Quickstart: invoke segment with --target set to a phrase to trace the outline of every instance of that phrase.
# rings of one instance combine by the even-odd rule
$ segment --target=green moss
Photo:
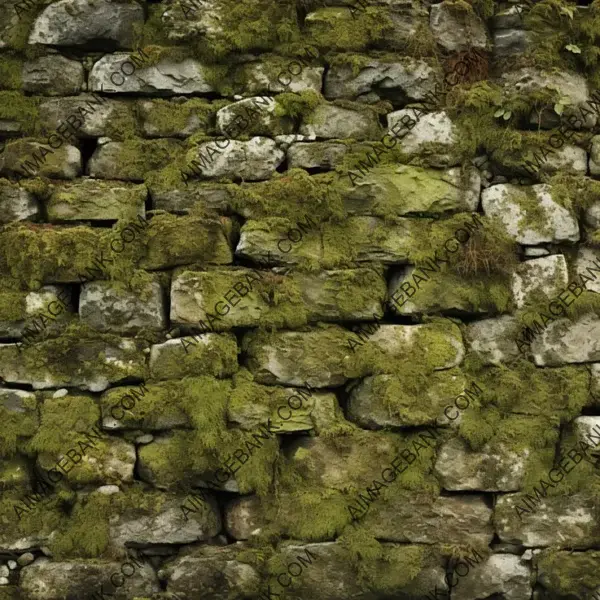
[[[176,164],[181,162],[183,150],[179,143],[168,139],[147,140],[127,139],[120,143],[119,150],[115,160],[120,177],[128,180],[143,181],[152,173],[164,168],[172,163]]]
[[[275,111],[275,115],[280,117],[287,116],[294,118],[300,118],[310,114],[313,110],[323,102],[322,96],[313,90],[304,90],[299,93],[287,93],[278,94],[275,99],[276,103]]]
[[[9,55],[2,55],[0,58],[0,85],[3,89],[14,90],[19,90],[22,85],[22,72],[23,60]],[[3,102],[4,98],[0,94],[0,105],[4,109]]]
[[[21,292],[4,291],[0,291],[0,321],[15,321],[24,320],[27,318],[26,303],[26,294]]]
[[[326,7],[309,14],[305,22],[309,36],[308,41],[320,49],[338,51],[362,51],[382,40],[386,33],[393,32],[393,24],[390,18],[388,9],[369,6],[362,10],[354,10],[354,17],[350,9],[343,7]]]
[[[24,286],[33,289],[39,288],[46,281],[76,281],[78,274],[84,275],[87,268],[92,266],[92,262],[98,248],[99,238],[98,230],[81,226],[69,228],[31,224],[13,223],[5,227],[0,237],[0,264],[4,270]]]
[[[89,432],[100,421],[100,412],[98,406],[91,398],[83,396],[68,396],[60,398],[47,398],[41,406],[40,413],[41,419],[39,428],[29,443],[29,447],[32,451],[52,454],[65,453],[71,446],[72,441],[66,439],[67,431],[69,436]]]
[[[175,136],[179,137],[186,129],[194,124],[195,129],[204,134],[208,134],[212,126],[216,109],[215,104],[199,98],[194,98],[182,103],[157,99],[153,99],[150,107],[143,103],[142,111],[146,127],[153,129],[152,136],[161,137]]]
[[[231,208],[245,217],[256,219],[277,216],[284,217],[297,223],[301,220],[310,226],[309,219],[314,223],[313,229],[319,226],[322,221],[332,219],[340,220],[346,216],[342,203],[339,187],[335,186],[336,178],[331,174],[312,176],[302,169],[291,169],[282,174],[277,174],[267,181],[254,184],[231,185],[227,187],[231,195]]]
[[[535,557],[535,563],[538,573],[538,580],[542,579],[546,588],[554,593],[564,597],[591,598],[600,584],[600,577],[598,573],[598,565],[600,561],[600,552],[591,550],[583,552],[561,551],[557,549],[548,549],[543,551]]]
[[[246,448],[243,442],[249,436],[239,430],[229,429],[227,425],[227,409],[230,386],[229,382],[206,377],[184,379],[185,384],[184,393],[180,390],[177,399],[178,405],[187,416],[193,428],[191,431],[176,432],[161,443],[155,443],[144,446],[140,451],[140,455],[160,477],[162,483],[170,486],[181,485],[191,486],[199,476],[210,477],[221,467],[236,448]],[[242,494],[254,491],[262,495],[267,493],[271,484],[273,473],[273,465],[278,453],[278,444],[273,439],[263,441],[262,447],[254,451],[249,462],[234,475]],[[163,389],[167,389],[168,384],[159,384]]]
[[[20,397],[15,401],[26,410],[23,411],[19,410],[12,410],[8,408],[13,402],[9,395],[7,404],[5,407],[4,402],[0,403],[0,418],[3,424],[2,428],[0,428],[0,456],[10,457],[14,455],[24,438],[34,435],[39,424],[37,413],[37,402],[35,397],[21,397],[19,393],[12,392]],[[5,399],[5,394],[0,398]]]
[[[37,98],[25,96],[19,92],[13,91],[0,91],[0,120],[15,121],[19,123],[21,127],[21,131],[29,135],[35,135],[39,130],[39,117],[38,108],[40,100]],[[0,82],[2,75],[1,70],[0,73]],[[3,67],[0,62],[0,69]]]
[[[209,375],[221,378],[226,377],[236,371],[238,367],[237,356],[238,350],[235,336],[228,334],[222,334],[217,336],[211,336],[209,343],[197,342],[192,338],[180,338],[185,340],[185,345],[178,339],[175,344],[162,348],[160,355],[160,359],[151,369],[151,375],[153,379],[161,380],[172,379],[179,379],[190,376]]]

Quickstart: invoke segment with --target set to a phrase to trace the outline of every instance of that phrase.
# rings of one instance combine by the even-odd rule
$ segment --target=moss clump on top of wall
[[[385,34],[393,32],[393,24],[389,16],[389,9],[380,7],[367,6],[366,8],[354,9],[353,14],[348,7],[326,7],[309,14],[306,19],[305,25],[308,29],[307,41],[322,50],[333,51],[362,51],[382,40]]]

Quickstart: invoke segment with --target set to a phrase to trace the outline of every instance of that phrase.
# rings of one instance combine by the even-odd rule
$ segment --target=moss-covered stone
[[[179,379],[190,376],[210,375],[216,377],[226,377],[235,373],[238,368],[237,358],[238,350],[236,339],[232,334],[220,334],[206,333],[201,335],[197,335],[169,340],[162,344],[153,345],[151,348],[149,368],[151,378],[158,380]]]
[[[34,394],[20,390],[13,390],[2,388],[0,392],[0,417],[4,425],[0,431],[0,456],[9,457],[15,454],[19,446],[29,438],[35,434],[39,425],[39,417],[37,409],[37,400]]]

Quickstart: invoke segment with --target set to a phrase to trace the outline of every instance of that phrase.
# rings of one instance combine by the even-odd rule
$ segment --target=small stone
[[[9,581],[7,577],[0,577],[0,585],[8,585],[9,583]]]
[[[150,443],[154,440],[154,436],[151,434],[147,434],[137,437],[135,441],[135,442],[139,444],[146,444]]]
[[[52,395],[53,399],[60,398],[64,397],[64,396],[68,395],[68,391],[66,388],[62,388],[58,390]]]
[[[7,577],[8,577],[9,573],[9,569],[6,565],[2,565],[1,567],[0,565],[0,578]]]
[[[35,559],[34,555],[32,553],[28,552],[23,554],[17,559],[17,561],[18,565],[22,567],[26,566],[32,563]]]
[[[106,486],[102,486],[98,487],[96,491],[97,491],[102,494],[106,495],[110,495],[121,492],[119,486],[115,485],[104,485]]]
[[[18,566],[16,561],[12,560],[9,560],[8,563],[7,563],[10,570],[15,570],[17,567]]]

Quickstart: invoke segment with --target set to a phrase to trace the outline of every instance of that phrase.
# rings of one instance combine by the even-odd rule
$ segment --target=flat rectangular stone
[[[528,494],[534,499],[533,510],[531,500],[526,504],[524,494],[506,494],[498,497],[494,513],[494,521],[497,533],[502,541],[520,544],[528,548],[553,546],[561,548],[582,549],[599,547],[600,539],[600,528],[596,516],[596,499],[580,494],[571,494],[566,492],[552,496],[541,497],[537,499],[532,490]],[[571,460],[566,466],[569,471],[575,466]],[[518,513],[516,507],[521,507]]]
[[[62,221],[91,221],[98,220],[102,221],[124,219],[135,219],[138,215],[145,218],[145,201],[147,197],[147,188],[142,185],[134,185],[118,181],[109,181],[84,179],[70,184],[57,185],[53,188],[47,203],[48,218],[51,222]]]
[[[326,387],[343,385],[348,379],[385,371],[392,372],[399,367],[403,357],[417,350],[430,357],[423,364],[434,370],[450,369],[462,361],[464,354],[461,335],[455,324],[435,324],[409,326],[397,325],[382,325],[371,334],[367,342],[358,344],[352,333],[336,325],[324,326],[304,332],[285,331],[273,333],[253,332],[246,335],[241,345],[248,355],[248,366],[259,383],[303,386],[307,381],[311,386]],[[354,341],[354,346],[350,346],[350,340]]]
[[[69,343],[62,337],[33,344],[24,348],[20,353],[16,344],[0,344],[0,376],[10,383],[29,384],[35,389],[75,387],[92,391],[102,391],[110,385],[129,378],[144,379],[146,368],[144,354],[136,346],[134,341],[113,336],[99,336],[92,338],[78,337],[69,339]]]
[[[81,287],[81,292],[79,300],[79,311],[81,322],[98,331],[113,333],[121,335],[136,333],[144,330],[159,331],[166,327],[166,310],[163,290],[157,277],[149,277],[147,281],[130,289],[123,284],[107,281],[99,281],[84,283]]]
[[[11,183],[7,180],[0,179],[0,224],[9,223],[15,221],[34,219],[40,214],[40,207],[38,202],[33,194],[16,184]]]
[[[293,273],[289,275],[280,275],[270,271],[235,268],[225,271],[194,272],[182,269],[173,281],[171,295],[171,321],[176,324],[187,326],[198,323],[197,327],[204,327],[208,324],[216,330],[224,330],[239,327],[261,326],[294,327],[312,321],[355,320],[379,318],[383,316],[382,306],[385,296],[385,283],[381,275],[368,269],[327,271],[316,274],[308,273]],[[274,303],[271,299],[274,294],[284,300]]]
[[[372,536],[396,542],[404,542],[434,544],[467,544],[472,546],[487,547],[493,538],[492,510],[482,495],[448,496],[440,496],[434,499],[420,494],[416,499],[415,492],[399,491],[385,501],[374,502],[367,513],[361,521]]]

